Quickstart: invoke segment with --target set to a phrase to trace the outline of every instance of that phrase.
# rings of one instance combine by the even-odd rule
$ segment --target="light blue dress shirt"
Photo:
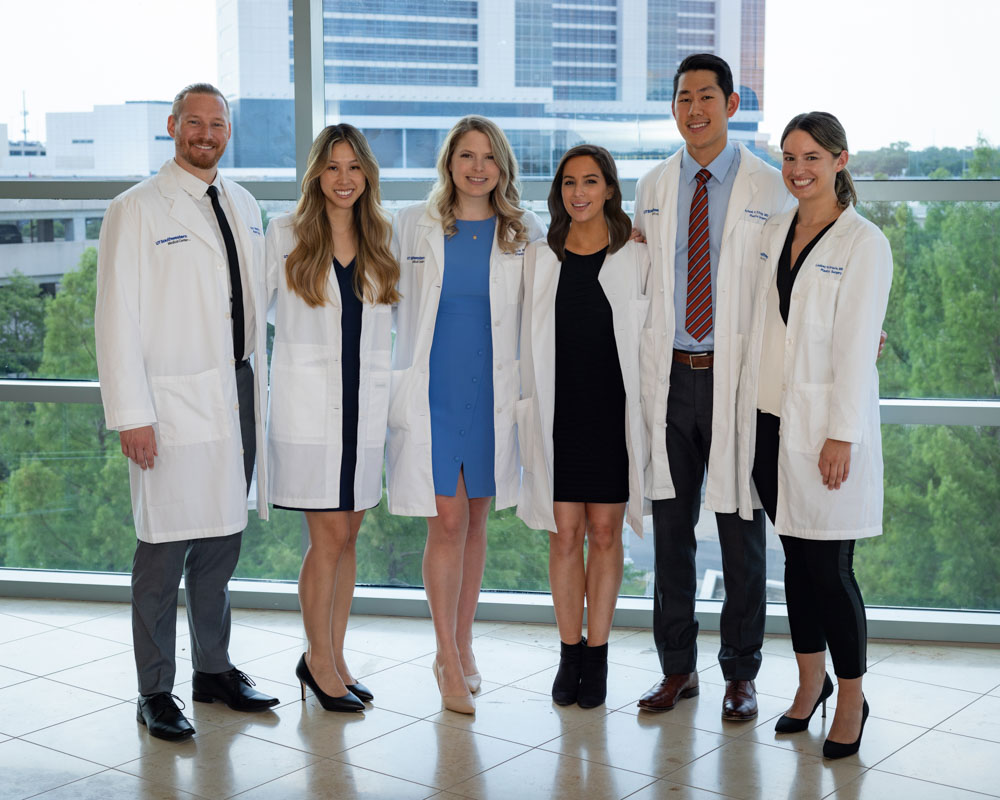
[[[699,343],[685,329],[687,296],[688,252],[688,229],[691,203],[696,185],[695,177],[702,168],[686,150],[682,153],[677,208],[677,231],[675,239],[675,279],[674,283],[675,327],[674,348],[691,352],[705,352],[714,350],[714,327]],[[729,142],[723,150],[707,167],[712,176],[707,183],[711,274],[712,312],[715,320],[718,264],[723,230],[731,193],[740,163],[740,154],[738,144]]]

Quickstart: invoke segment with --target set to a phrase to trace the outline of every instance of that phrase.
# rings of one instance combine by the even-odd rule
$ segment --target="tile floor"
[[[787,638],[769,637],[759,680],[761,716],[752,723],[723,723],[719,713],[724,684],[714,657],[718,636],[701,635],[701,695],[662,715],[637,714],[636,698],[658,679],[658,665],[648,630],[617,629],[611,643],[610,691],[606,707],[590,710],[552,705],[548,694],[558,659],[558,637],[553,626],[478,622],[476,652],[485,679],[475,718],[442,711],[431,673],[433,634],[427,619],[354,617],[348,637],[354,673],[375,691],[376,701],[364,715],[325,713],[311,696],[303,703],[292,671],[304,644],[299,615],[283,611],[235,611],[231,655],[242,669],[283,702],[270,713],[238,714],[221,705],[191,703],[186,623],[179,613],[177,694],[184,699],[198,736],[180,745],[152,739],[135,721],[135,683],[127,605],[0,598],[0,799],[238,798],[273,800],[284,798],[497,798],[523,800],[562,798],[661,800],[668,798],[905,798],[909,800],[1000,797],[1000,648],[873,641],[866,687],[873,711],[859,755],[831,763],[820,757],[827,721],[815,718],[808,733],[777,738],[772,727],[795,688],[795,665]]]

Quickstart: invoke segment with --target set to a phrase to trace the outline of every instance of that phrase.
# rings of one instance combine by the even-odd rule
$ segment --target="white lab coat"
[[[803,262],[791,293],[784,353],[775,531],[779,534],[811,539],[834,540],[870,537],[882,533],[883,473],[876,355],[881,326],[887,307],[893,267],[889,243],[880,230],[849,206]],[[754,292],[753,319],[739,384],[738,420],[741,517],[750,519],[754,493],[751,487],[751,473],[756,441],[756,416],[759,370],[767,299],[794,211],[771,220],[765,228]],[[852,442],[849,477],[839,490],[829,490],[822,484],[817,458],[827,438]]]
[[[767,218],[784,210],[791,203],[780,174],[740,144],[740,163],[731,193],[721,242],[715,298],[712,441],[705,494],[705,508],[720,513],[736,513],[738,504],[735,415],[735,397],[744,337],[749,328],[753,278],[759,258],[760,237]],[[635,223],[646,237],[653,266],[649,286],[651,308],[647,328],[643,331],[640,357],[643,413],[650,443],[650,457],[645,476],[645,495],[652,500],[676,497],[666,450],[666,417],[676,320],[674,305],[675,249],[677,232],[677,200],[682,150],[639,179],[636,192]]]
[[[389,511],[393,514],[430,517],[437,515],[432,470],[429,395],[429,361],[442,285],[445,239],[441,222],[434,211],[422,203],[400,210],[394,221],[394,235],[400,249],[400,301],[396,309],[396,336],[393,352],[386,457]],[[490,261],[490,305],[492,324],[496,509],[508,508],[517,502],[520,470],[513,408],[519,397],[518,341],[524,245],[509,254],[499,247],[495,234]],[[522,218],[530,242],[543,237],[546,230],[536,215],[526,210]]]
[[[553,509],[553,432],[555,393],[555,301],[562,263],[544,242],[529,245],[525,257],[524,309],[521,326],[521,398],[516,405],[516,420],[523,473],[516,514],[532,529],[556,531]],[[599,274],[599,282],[611,306],[615,339],[626,395],[625,431],[629,465],[628,523],[641,537],[643,508],[643,474],[648,452],[642,419],[639,389],[639,341],[649,305],[645,290],[649,269],[649,256],[645,245],[630,240],[620,250],[607,256]],[[586,396],[578,399],[586,404]]]
[[[312,309],[286,285],[285,260],[296,244],[291,214],[270,221],[266,238],[267,297],[274,303],[275,325],[270,378],[270,404],[267,429],[269,472],[268,501],[289,507],[318,509],[339,507],[342,440],[341,294],[336,275],[331,271],[327,285],[328,303]],[[363,303],[362,314],[358,430],[354,492],[354,510],[363,510],[379,504],[382,488],[382,468],[389,394],[392,313],[390,305]]]
[[[113,199],[105,216],[99,244],[95,322],[98,367],[107,427],[115,430],[153,425],[158,452],[153,469],[143,471],[129,460],[132,502],[137,538],[152,543],[222,536],[243,530],[247,523],[247,498],[234,367],[227,256],[201,210],[175,179],[180,167],[171,159],[153,176]],[[266,374],[260,355],[266,352],[263,263],[264,239],[259,207],[249,192],[224,178],[220,184],[235,218],[229,221],[239,246],[247,288],[255,310],[255,399],[258,512],[266,520],[266,454],[264,446],[262,402],[266,400]]]

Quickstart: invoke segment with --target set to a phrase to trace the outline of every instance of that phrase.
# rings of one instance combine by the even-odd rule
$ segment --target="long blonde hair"
[[[311,307],[323,306],[328,300],[327,287],[333,259],[333,240],[331,226],[326,210],[326,199],[321,189],[320,178],[328,164],[333,146],[340,142],[347,142],[353,149],[366,181],[365,189],[355,203],[352,210],[357,242],[357,252],[353,288],[358,298],[373,304],[398,302],[400,296],[396,288],[399,277],[399,266],[391,251],[391,222],[380,204],[379,171],[377,162],[363,134],[356,127],[343,123],[324,128],[312,144],[302,185],[302,193],[293,216],[293,227],[297,243],[286,259],[285,272],[289,288],[296,293]]]
[[[450,170],[450,164],[462,136],[471,131],[479,131],[488,137],[496,165],[499,169],[500,175],[497,185],[490,193],[490,204],[497,218],[496,228],[498,245],[506,252],[516,252],[518,245],[527,242],[528,235],[522,219],[524,211],[520,207],[518,179],[518,165],[508,140],[502,130],[492,120],[476,115],[469,115],[459,120],[449,132],[440,150],[437,162],[438,179],[428,198],[428,205],[440,217],[446,237],[451,237],[457,232],[455,210],[457,202],[457,192]]]

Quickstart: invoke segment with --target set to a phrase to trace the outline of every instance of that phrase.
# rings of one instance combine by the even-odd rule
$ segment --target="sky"
[[[791,116],[806,110],[828,110],[842,119],[852,150],[876,148],[897,141],[909,141],[914,148],[974,145],[979,133],[1000,146],[1000,104],[996,92],[1000,0],[766,0],[764,119],[760,128],[775,140]],[[88,111],[96,104],[115,104],[130,100],[169,100],[180,87],[199,80],[217,81],[215,3],[210,0],[47,0],[3,0],[0,33],[0,124],[7,124],[9,139],[20,139],[22,92],[27,96],[29,139],[44,139],[45,111]]]

